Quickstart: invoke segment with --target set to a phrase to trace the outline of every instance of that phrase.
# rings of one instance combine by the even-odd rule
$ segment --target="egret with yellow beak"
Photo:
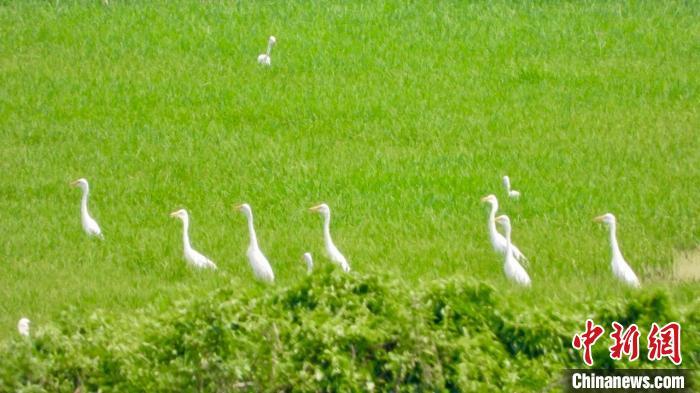
[[[639,288],[641,285],[639,280],[629,265],[625,260],[619,248],[616,233],[616,219],[614,215],[610,213],[604,214],[593,219],[597,222],[604,222],[609,228],[612,257],[611,263],[613,272],[614,274],[619,280],[632,287]]]
[[[202,269],[208,268],[213,269],[217,269],[216,264],[200,253],[192,248],[189,236],[189,217],[187,211],[184,209],[180,209],[170,214],[171,217],[178,218],[183,221],[183,236],[182,234],[183,241],[184,257],[187,262],[194,267]]]
[[[98,224],[94,218],[89,214],[87,205],[89,192],[89,185],[87,179],[81,178],[70,183],[71,186],[79,187],[82,191],[81,208],[81,221],[83,229],[90,236],[94,236],[104,241],[104,237]]]
[[[265,66],[270,66],[271,64],[271,51],[276,42],[276,38],[274,36],[270,36],[268,40],[268,44],[267,48],[266,53],[260,54],[257,59],[258,63]]]
[[[516,190],[512,190],[509,175],[508,177],[507,175],[503,177],[503,184],[507,194],[511,199],[518,199],[520,196],[520,192]]]
[[[495,195],[491,194],[482,198],[481,202],[489,203],[491,206],[488,219],[488,226],[490,241],[495,251],[503,255],[505,255],[507,245],[506,240],[497,230],[495,223],[495,218],[499,207],[497,199]],[[527,259],[518,248],[518,247],[511,243],[512,252],[515,258],[519,261],[525,262]]]
[[[274,273],[267,259],[260,249],[254,227],[252,209],[248,204],[245,203],[235,206],[235,209],[241,212],[246,216],[248,225],[250,240],[249,246],[246,254],[255,275],[258,279],[271,283],[274,282]]]
[[[521,266],[513,255],[513,249],[511,243],[511,223],[509,217],[505,215],[501,215],[495,219],[504,229],[506,241],[506,249],[504,259],[504,271],[507,278],[522,286],[531,287],[531,281],[529,276],[523,267]]]
[[[308,209],[312,212],[317,212],[324,217],[323,231],[324,237],[325,247],[327,255],[331,261],[337,264],[342,268],[344,272],[350,272],[350,267],[346,259],[334,244],[330,232],[330,226],[331,212],[329,206],[324,203],[321,204]]]

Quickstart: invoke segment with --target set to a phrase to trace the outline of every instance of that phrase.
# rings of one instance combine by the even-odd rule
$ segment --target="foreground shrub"
[[[351,390],[402,391],[525,391],[552,387],[562,369],[580,364],[579,356],[570,350],[571,333],[582,322],[545,311],[514,313],[499,300],[491,286],[466,280],[441,281],[413,291],[381,277],[339,274],[329,270],[320,272],[288,289],[271,289],[262,294],[236,294],[226,289],[203,299],[181,302],[164,311],[145,310],[135,315],[117,317],[98,312],[86,321],[75,321],[65,317],[55,327],[37,331],[31,339],[16,338],[0,346],[0,391],[52,392],[97,391],[107,392],[258,391],[347,391]],[[601,307],[599,321],[643,322],[679,316],[663,293],[654,293],[625,304]],[[697,364],[697,354],[687,354],[685,366]],[[694,349],[696,337],[691,334],[683,347]],[[689,308],[689,319],[698,320],[697,307]]]

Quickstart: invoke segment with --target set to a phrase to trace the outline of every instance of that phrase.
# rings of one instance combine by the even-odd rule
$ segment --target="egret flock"
[[[490,205],[487,221],[488,234],[493,249],[503,257],[503,267],[506,278],[523,287],[531,287],[531,279],[522,264],[527,264],[527,258],[511,240],[512,225],[508,215],[496,215],[499,209],[498,200],[494,193],[481,198],[482,202]],[[249,235],[249,243],[246,254],[254,275],[259,280],[270,283],[274,282],[275,276],[270,263],[260,248],[254,226],[252,209],[249,204],[244,203],[234,207],[246,217]],[[608,224],[612,257],[611,263],[614,276],[626,285],[636,288],[640,288],[640,281],[622,255],[616,236],[616,220],[614,214],[608,213],[593,219]],[[170,216],[181,220],[183,227],[182,241],[184,258],[192,268],[217,270],[217,264],[193,248],[189,236],[189,214],[184,208],[171,213]],[[319,213],[323,219],[323,237],[326,255],[330,261],[337,265],[346,273],[351,271],[348,261],[333,242],[330,232],[331,210],[327,204],[323,203],[309,208],[309,212]],[[104,236],[96,220],[89,214],[88,207],[89,185],[87,179],[81,178],[70,183],[82,190],[80,210],[83,230],[89,236],[104,240]],[[266,52],[259,55],[257,60],[260,65],[271,66],[271,51],[277,40],[274,36],[269,36]],[[509,176],[503,176],[502,181],[507,198],[519,199],[522,193],[512,189]],[[30,320],[24,316],[18,321],[17,328],[20,335],[30,336]],[[305,252],[300,259],[305,262],[308,274],[312,273],[314,265],[311,253]],[[503,229],[505,236],[500,233],[496,227],[497,222]]]
[[[522,264],[527,262],[527,258],[511,240],[512,226],[508,215],[497,215],[499,208],[497,195],[491,194],[481,198],[481,202],[486,203],[490,206],[487,221],[488,232],[491,244],[494,250],[503,257],[503,267],[506,278],[518,285],[525,287],[531,287],[531,279]],[[249,235],[249,244],[246,254],[254,275],[259,280],[270,283],[274,282],[275,276],[270,263],[260,248],[254,225],[252,208],[249,204],[244,203],[234,207],[246,217]],[[593,220],[605,223],[609,228],[612,259],[611,263],[614,276],[626,285],[636,288],[640,288],[640,281],[622,255],[616,236],[616,219],[613,214],[607,213]],[[184,258],[191,267],[198,269],[217,269],[217,264],[193,248],[189,235],[190,218],[185,208],[170,213],[170,216],[182,220],[182,241]],[[351,268],[346,258],[333,242],[330,231],[331,209],[327,204],[323,203],[309,208],[310,212],[321,214],[323,221],[323,237],[326,254],[329,260],[340,267],[345,273],[350,272]],[[70,183],[82,190],[80,209],[82,229],[89,236],[105,240],[102,232],[96,220],[89,213],[88,208],[89,182],[82,178]],[[24,317],[19,320],[17,327],[19,333],[24,336],[29,336],[30,320]],[[510,189],[510,178],[504,175],[503,181],[507,197],[516,198],[521,194]],[[307,273],[311,274],[314,267],[311,253],[305,252],[301,259],[306,263]],[[498,231],[496,224],[500,224],[503,229],[505,236]]]
[[[508,216],[504,215],[497,216],[499,205],[496,195],[491,194],[481,198],[481,202],[486,203],[490,206],[487,221],[488,234],[493,249],[504,258],[503,266],[506,277],[515,283],[527,287],[531,286],[531,279],[521,264],[527,264],[527,258],[511,240],[512,225]],[[275,280],[273,269],[260,247],[255,229],[252,209],[249,204],[243,203],[234,207],[246,217],[249,236],[249,243],[246,254],[254,275],[259,280],[271,283]],[[640,281],[623,257],[618,245],[616,234],[616,220],[614,214],[608,213],[593,219],[608,225],[610,232],[610,243],[612,251],[612,269],[614,276],[622,282],[632,287],[640,287]],[[183,225],[182,241],[184,258],[192,267],[200,269],[217,269],[217,264],[193,248],[189,235],[190,220],[188,213],[184,208],[171,213],[170,216],[181,220]],[[329,260],[340,267],[345,273],[350,272],[350,265],[333,241],[330,231],[331,209],[327,204],[323,203],[307,209],[311,212],[321,214],[323,221],[323,237],[326,254]],[[82,178],[70,183],[81,188],[83,192],[81,202],[81,222],[86,235],[105,239],[95,219],[90,216],[87,207],[89,185],[86,179]],[[310,252],[302,254],[302,259],[306,264],[309,274],[313,269],[313,260]],[[512,197],[508,175],[503,177],[507,195]],[[499,232],[496,226],[497,222],[503,229],[505,236]]]

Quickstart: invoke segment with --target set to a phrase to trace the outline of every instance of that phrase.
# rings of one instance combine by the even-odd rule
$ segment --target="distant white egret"
[[[270,36],[268,42],[266,53],[260,54],[257,59],[258,63],[262,65],[269,66],[271,65],[271,51],[276,42],[276,38],[274,36]]]
[[[17,327],[18,331],[21,336],[28,337],[30,334],[30,323],[31,323],[29,319],[25,317],[22,317],[18,322]]]
[[[518,199],[520,196],[520,192],[515,190],[512,190],[509,175],[508,177],[507,175],[503,177],[503,184],[506,190],[508,196],[513,199]]]
[[[303,254],[302,258],[306,263],[307,269],[307,273],[310,274],[312,273],[313,269],[313,261],[311,253],[307,252]]]
[[[325,246],[327,254],[331,261],[341,266],[344,272],[350,272],[350,267],[346,259],[334,244],[330,234],[330,228],[331,212],[329,206],[324,203],[310,208],[309,211],[320,213],[324,218],[324,224],[323,229]]]
[[[496,221],[502,225],[504,229],[506,241],[506,250],[504,258],[504,271],[506,276],[511,280],[517,283],[517,284],[529,287],[532,284],[529,276],[525,270],[513,256],[513,250],[511,242],[511,226],[510,219],[505,215],[501,215],[496,218]]]
[[[623,282],[628,285],[636,288],[640,287],[640,281],[624,258],[619,248],[616,235],[616,219],[614,215],[610,213],[604,214],[593,219],[598,222],[602,222],[608,225],[610,234],[610,241],[612,253],[612,259],[611,263],[613,272],[616,277]]]
[[[103,240],[104,237],[98,224],[89,214],[87,205],[89,192],[89,185],[87,179],[81,178],[70,183],[72,184],[70,185],[79,187],[82,191],[81,208],[81,222],[84,230],[88,235],[97,237]]]
[[[184,257],[188,263],[197,268],[206,268],[217,269],[216,264],[206,257],[192,248],[189,236],[189,217],[187,211],[184,209],[180,209],[170,214],[171,217],[175,217],[181,219],[183,223],[183,239]]]
[[[250,239],[250,243],[246,254],[256,277],[267,282],[274,282],[274,273],[266,257],[261,251],[259,247],[253,222],[252,208],[248,204],[244,203],[234,207],[243,213],[247,219]]]
[[[491,194],[482,198],[481,201],[489,203],[491,207],[488,219],[488,225],[490,240],[495,251],[501,254],[505,255],[507,243],[505,238],[497,231],[495,223],[495,217],[499,207],[497,198],[495,195]],[[526,262],[527,258],[522,253],[515,244],[511,244],[512,252],[516,259],[522,262]]]

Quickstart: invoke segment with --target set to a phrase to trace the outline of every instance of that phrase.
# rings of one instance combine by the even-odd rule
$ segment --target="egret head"
[[[23,336],[29,336],[30,324],[31,323],[29,319],[25,317],[22,317],[18,322],[17,327],[19,334]]]
[[[272,46],[276,44],[276,38],[274,36],[270,36],[268,42],[269,45]]]
[[[80,178],[70,183],[71,186],[78,187],[82,189],[84,189],[88,188],[88,181],[84,178]]]
[[[498,202],[496,195],[490,194],[486,196],[482,198],[481,197],[481,202],[486,202],[492,205],[496,205]]]
[[[249,204],[245,203],[243,203],[235,206],[233,207],[237,210],[240,211],[249,216],[252,214],[252,210]]]
[[[330,214],[330,209],[328,205],[324,203],[317,205],[310,208],[309,207],[309,211],[313,212],[317,212],[323,215],[327,215]]]
[[[511,225],[511,223],[509,217],[505,215],[500,215],[495,218],[495,221],[505,228],[506,229],[510,229]]]
[[[616,219],[614,215],[611,213],[607,213],[605,214],[594,218],[594,221],[598,222],[602,222],[608,225],[611,225],[616,223]]]
[[[181,220],[185,220],[188,218],[188,214],[186,210],[184,209],[180,209],[171,213],[170,214],[171,217],[175,217],[181,219]]]

